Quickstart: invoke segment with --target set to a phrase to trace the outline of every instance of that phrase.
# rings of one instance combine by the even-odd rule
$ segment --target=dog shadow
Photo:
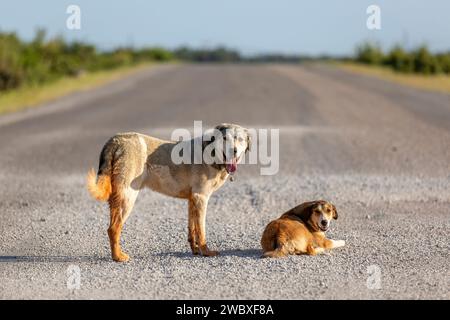
[[[105,261],[109,261],[110,259],[106,257],[90,256],[20,256],[16,256],[10,255],[12,256],[0,256],[0,263],[29,263],[33,262],[38,263],[67,263],[92,262]]]
[[[4,256],[0,256],[0,263],[69,263],[92,262],[97,262],[101,261],[110,262],[112,261],[110,257],[92,256],[43,256],[21,255],[6,255]],[[237,257],[244,258],[259,259],[262,253],[260,249],[234,249],[230,250],[221,250],[218,257]],[[163,257],[174,257],[183,259],[202,258],[201,256],[192,254],[191,252],[187,251],[182,252],[178,251],[179,252],[164,252],[156,254],[156,256]],[[146,257],[135,256],[134,259],[143,259]]]
[[[260,259],[262,252],[260,249],[232,249],[228,250],[223,250],[219,251],[218,258],[223,257],[238,257],[243,258]],[[158,253],[157,256],[164,257],[168,256],[169,257],[173,257],[185,259],[196,258],[205,258],[199,255],[194,255],[188,251],[181,252],[166,252]]]

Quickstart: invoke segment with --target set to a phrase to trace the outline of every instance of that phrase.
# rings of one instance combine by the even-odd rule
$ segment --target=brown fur
[[[323,220],[327,220],[327,227],[332,219],[337,219],[338,215],[335,206],[328,202],[321,200],[318,201],[306,202],[284,213],[280,218],[269,223],[265,229],[261,240],[261,244],[264,252],[263,257],[273,257],[271,258],[283,257],[290,254],[303,254],[314,255],[322,252],[326,249],[331,249],[345,245],[345,242],[341,240],[335,241],[326,238],[323,228],[320,224]]]
[[[110,176],[106,175],[102,175],[97,178],[96,174],[93,168],[89,170],[87,177],[87,187],[89,192],[96,200],[101,201],[107,201],[112,191],[111,182]]]
[[[113,261],[126,261],[130,258],[120,248],[120,238],[122,229],[132,209],[139,191],[144,188],[149,188],[155,191],[172,197],[186,199],[188,203],[188,239],[193,254],[200,254],[204,256],[211,256],[218,255],[217,251],[209,250],[206,241],[205,221],[207,204],[211,194],[222,186],[229,176],[223,164],[174,164],[171,159],[172,149],[180,142],[166,141],[136,133],[125,133],[115,135],[106,143],[101,152],[98,171],[96,180],[94,169],[89,170],[87,181],[87,187],[91,195],[97,200],[108,201],[110,209],[110,224],[108,231]],[[235,157],[241,156],[248,149],[250,141],[248,131],[240,126],[228,124],[224,124],[215,128],[236,130],[238,136],[245,133],[246,137],[238,144],[243,152]]]

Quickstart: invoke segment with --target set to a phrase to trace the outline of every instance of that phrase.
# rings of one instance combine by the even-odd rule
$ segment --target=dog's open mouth
[[[319,226],[321,225],[318,226],[321,231],[327,231],[328,230],[328,226],[324,227],[325,226]]]
[[[232,174],[237,170],[237,159],[233,157],[229,162],[227,159],[226,164],[226,169],[227,173]]]

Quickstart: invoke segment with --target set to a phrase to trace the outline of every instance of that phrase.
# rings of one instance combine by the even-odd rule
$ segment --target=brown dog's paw
[[[204,246],[199,248],[200,251],[200,255],[207,257],[211,257],[219,255],[219,253],[218,251],[210,250],[206,247],[208,246]]]
[[[114,261],[119,262],[126,262],[130,260],[128,259],[130,259],[128,255],[122,252],[118,253],[117,255],[113,255],[112,258]]]
[[[198,255],[200,253],[199,250],[198,246],[194,244],[190,241],[190,247],[193,255]]]

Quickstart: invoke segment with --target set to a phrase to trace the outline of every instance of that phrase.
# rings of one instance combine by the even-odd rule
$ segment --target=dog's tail
[[[112,192],[111,179],[109,175],[99,175],[97,180],[94,168],[91,168],[88,173],[87,178],[87,187],[89,192],[93,198],[100,201],[104,201],[108,200],[111,193]]]
[[[283,248],[276,248],[275,250],[264,252],[264,254],[260,257],[265,258],[276,258],[285,257],[287,254]]]
[[[110,140],[103,148],[101,154],[100,153],[99,168],[96,176],[95,171],[92,167],[89,171],[87,177],[87,188],[92,197],[100,201],[107,201],[109,198],[112,192],[111,178],[113,157],[115,152],[115,148],[113,148],[113,145]]]
[[[265,251],[261,257],[264,258],[277,258],[286,256],[288,254],[285,249],[283,243],[279,243],[279,242],[275,236],[271,239],[270,245],[269,247],[265,247],[265,249],[263,245],[263,250],[265,250]]]

